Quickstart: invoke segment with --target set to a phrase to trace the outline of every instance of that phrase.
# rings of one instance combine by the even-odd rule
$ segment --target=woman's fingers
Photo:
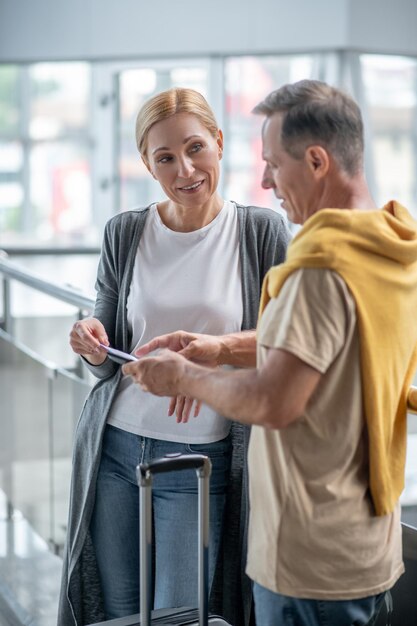
[[[109,345],[107,334],[103,325],[97,318],[87,318],[86,319],[77,321],[73,326],[70,332],[69,342],[73,352],[86,358],[91,365],[100,365],[106,360],[107,356],[103,349],[100,347],[100,343],[105,345]]]
[[[100,321],[94,318],[89,318],[77,321],[73,326],[70,333],[70,344],[73,350],[78,353],[89,353],[98,352],[100,343],[107,345],[109,344],[108,338],[104,327]]]

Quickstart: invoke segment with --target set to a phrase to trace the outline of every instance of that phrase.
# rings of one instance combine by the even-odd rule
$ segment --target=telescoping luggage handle
[[[208,626],[208,556],[209,534],[209,488],[211,469],[211,461],[207,456],[198,454],[184,455],[180,453],[172,453],[148,463],[138,465],[136,470],[138,483],[140,487],[140,602],[141,626],[151,626],[151,607],[152,595],[151,572],[152,548],[152,478],[154,474],[185,469],[195,469],[198,477],[198,592],[199,614],[199,626]]]

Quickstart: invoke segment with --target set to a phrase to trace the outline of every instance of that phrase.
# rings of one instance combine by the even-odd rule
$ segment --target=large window
[[[31,245],[71,244],[84,241],[92,222],[91,178],[90,93],[90,66],[84,63],[46,63],[20,67],[14,66],[0,66],[0,245],[26,244]]]
[[[361,55],[362,76],[368,112],[368,119],[372,148],[374,176],[374,191],[378,205],[382,205],[391,199],[396,199],[407,207],[417,216],[417,60],[403,57],[375,55]]]
[[[23,218],[22,210],[24,202],[23,181],[23,148],[20,136],[21,111],[19,94],[20,90],[20,72],[16,66],[1,66],[0,71],[0,236],[2,241],[4,233],[14,233],[20,230]]]
[[[252,108],[272,90],[285,83],[305,78],[318,78],[349,88],[364,110],[368,141],[367,176],[379,206],[394,197],[417,213],[417,59],[394,56],[330,53],[229,57],[222,59],[163,60],[134,63],[41,63],[22,66],[0,65],[0,246],[24,243],[42,245],[99,243],[104,222],[115,212],[146,204],[161,197],[161,190],[145,169],[138,154],[135,141],[135,117],[144,101],[159,91],[175,86],[189,86],[201,91],[214,109],[225,136],[225,148],[222,166],[221,190],[224,196],[244,203],[280,207],[273,194],[260,188],[263,165],[261,157],[261,118],[252,114]],[[347,85],[345,79],[353,67],[356,80]]]
[[[225,196],[239,202],[261,206],[279,206],[272,193],[261,188],[261,179],[264,166],[261,156],[261,118],[252,114],[252,110],[268,93],[286,83],[302,79],[315,77],[315,58],[311,55],[293,55],[276,57],[241,57],[228,59],[225,66],[225,95],[226,115],[225,138]]]

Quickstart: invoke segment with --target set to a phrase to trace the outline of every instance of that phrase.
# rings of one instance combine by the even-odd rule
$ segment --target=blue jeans
[[[222,531],[223,515],[230,470],[231,448],[231,437],[211,444],[181,444],[137,436],[107,424],[104,436],[101,460],[97,479],[95,504],[90,527],[102,587],[106,620],[139,612],[139,491],[136,480],[135,469],[138,464],[174,452],[207,454],[213,463],[210,490],[210,529],[209,578],[211,586]],[[197,556],[198,516],[197,479],[195,470],[183,470],[179,472],[155,475],[153,482],[153,504],[155,548],[155,575],[154,608],[185,606],[196,606],[198,591],[198,561]]]
[[[255,613],[257,626],[371,626],[379,611],[383,602],[385,593],[347,601],[335,601],[299,599],[275,593],[254,582]]]

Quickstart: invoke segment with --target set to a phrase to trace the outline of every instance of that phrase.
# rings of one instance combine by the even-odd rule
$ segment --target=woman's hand
[[[81,355],[92,365],[100,365],[106,360],[107,356],[104,350],[100,347],[99,343],[109,345],[108,338],[104,327],[98,319],[94,318],[86,318],[75,323],[70,332],[70,346],[75,353]]]

